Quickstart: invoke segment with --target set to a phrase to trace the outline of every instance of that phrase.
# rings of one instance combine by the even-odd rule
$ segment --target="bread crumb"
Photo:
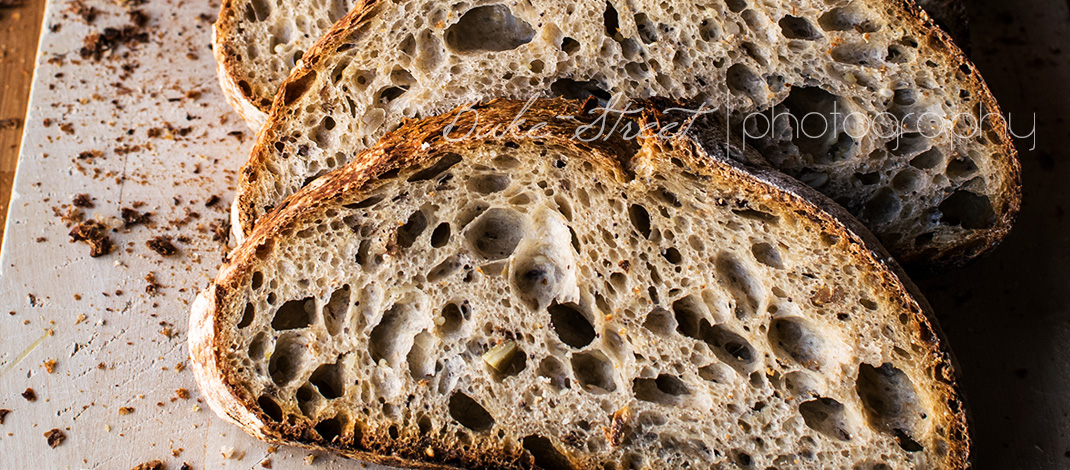
[[[6,409],[0,409],[0,425],[4,424],[4,420],[6,417],[11,411],[12,410]]]
[[[76,318],[75,325],[79,324],[87,319],[86,315],[82,313],[80,313]],[[77,296],[76,300],[79,300],[77,299],[81,296]]]
[[[134,412],[136,410],[132,407],[120,407],[118,412],[121,416],[130,414]]]
[[[36,401],[37,397],[35,392],[32,388],[28,388],[23,392],[22,391],[21,396],[28,401],[32,402]]]
[[[263,468],[267,469],[271,469],[272,467],[272,461],[270,458],[266,458],[260,462],[260,466]]]
[[[48,359],[42,364],[46,371],[50,374],[54,373],[56,368],[57,362],[55,359]]]
[[[244,460],[245,455],[245,451],[236,451],[233,447],[227,446],[221,446],[221,453],[224,459]]]
[[[180,470],[192,470],[192,468],[189,464],[184,462],[180,468]]]
[[[151,218],[153,214],[152,212],[140,212],[132,208],[122,208],[120,212],[125,227],[129,228],[130,227],[143,224],[149,224],[152,222]]]
[[[190,398],[190,394],[188,390],[184,388],[180,388],[175,391],[177,397],[181,399],[188,399]]]
[[[154,460],[142,463],[132,468],[131,470],[165,470],[166,468],[165,464],[159,460]]]
[[[304,459],[305,464],[308,465],[312,465],[316,458],[317,457],[313,454],[308,454]]]
[[[93,198],[87,194],[82,193],[74,196],[72,200],[72,204],[76,207],[85,208],[92,208],[96,206],[92,201]]]
[[[185,366],[184,363],[177,363],[175,366],[175,370],[176,372],[180,372],[184,370]]]
[[[177,248],[173,244],[170,236],[156,236],[146,242],[146,246],[157,253],[163,256],[169,256],[174,254],[177,252]]]
[[[273,445],[271,445],[267,447],[266,452],[270,454],[273,454],[277,452],[278,451],[278,447]]]
[[[64,433],[60,430],[55,428],[48,431],[43,434],[46,439],[48,444],[51,448],[55,448],[62,444],[66,437]]]

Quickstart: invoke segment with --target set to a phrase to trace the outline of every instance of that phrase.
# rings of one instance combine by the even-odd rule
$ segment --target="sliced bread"
[[[829,200],[778,173],[750,173],[723,156],[741,149],[686,139],[576,139],[590,118],[563,101],[534,104],[514,130],[460,140],[449,128],[470,129],[475,119],[503,130],[525,103],[499,102],[403,125],[343,169],[317,180],[266,215],[194,304],[189,335],[193,370],[212,410],[258,437],[391,465],[424,468],[510,469],[752,468],[961,469],[969,462],[966,418],[950,362],[919,295],[859,224]]]
[[[736,0],[701,3],[534,0],[514,5],[501,3],[457,4],[425,0],[372,1],[349,14],[305,55],[276,98],[273,113],[241,174],[233,223],[238,239],[248,234],[257,218],[311,180],[343,165],[407,117],[432,115],[465,103],[501,97],[524,99],[533,95],[661,97],[696,100],[711,109],[731,110],[732,129],[759,137],[749,139],[774,167],[819,189],[854,213],[905,263],[929,266],[960,265],[998,243],[1009,230],[1020,202],[1020,169],[997,105],[979,76],[942,31],[920,18],[915,6],[898,2],[754,2]],[[971,137],[965,128],[982,111],[994,117]],[[777,113],[776,126],[762,128],[762,117]],[[827,132],[811,127],[825,121]]]
[[[259,130],[267,120],[272,101],[280,85],[313,44],[329,30],[330,26],[351,9],[360,4],[358,0],[329,0],[319,3],[267,0],[226,0],[222,4],[218,20],[214,27],[213,48],[217,61],[220,82],[228,101],[254,130]],[[968,38],[963,5],[960,0],[919,0],[919,5],[956,38],[960,45]]]

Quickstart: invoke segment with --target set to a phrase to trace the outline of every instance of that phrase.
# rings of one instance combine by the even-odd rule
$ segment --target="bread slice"
[[[361,4],[356,0],[329,0],[325,3],[310,4],[270,0],[229,0],[222,3],[219,19],[214,27],[213,48],[217,62],[221,86],[228,101],[254,130],[259,130],[267,120],[272,101],[279,87],[294,66],[316,41],[328,31],[331,25],[351,9]],[[919,5],[953,36],[961,46],[968,37],[964,7],[960,0],[919,0]]]
[[[468,130],[476,118],[502,131],[524,103],[502,102],[406,124],[343,169],[315,181],[266,216],[194,304],[190,329],[191,364],[208,402],[218,414],[263,439],[331,451],[377,463],[424,468],[746,468],[965,468],[969,455],[966,421],[950,360],[925,313],[926,303],[863,229],[840,208],[810,189],[775,173],[751,174],[723,156],[739,149],[686,139],[575,139],[591,116],[558,101],[533,105],[513,131],[455,140],[449,124]]]
[[[848,208],[872,229],[903,263],[934,266],[961,264],[995,245],[1009,231],[1020,202],[1020,169],[996,103],[974,68],[944,34],[910,3],[887,2],[749,2],[745,0],[706,3],[536,0],[515,4],[458,4],[424,0],[397,1],[370,1],[344,18],[301,61],[276,98],[273,113],[241,175],[233,225],[239,239],[248,233],[256,219],[309,181],[343,164],[407,117],[433,115],[467,102],[545,95],[693,98],[713,109],[731,110],[733,129],[763,138],[750,139],[776,168],[814,186]],[[953,118],[963,125],[981,110],[995,117],[986,121],[986,130],[973,136],[953,125]],[[826,121],[830,132],[791,129],[809,115]],[[763,132],[756,112],[781,115],[773,132]],[[845,115],[858,115],[845,126]],[[870,122],[875,132],[862,132]]]

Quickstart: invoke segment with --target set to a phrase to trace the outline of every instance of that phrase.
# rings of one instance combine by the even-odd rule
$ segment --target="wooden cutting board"
[[[189,303],[217,270],[224,248],[214,232],[224,224],[234,188],[234,176],[251,146],[253,134],[226,104],[217,86],[210,42],[219,3],[173,0],[126,7],[113,0],[54,0],[47,7],[0,266],[0,409],[11,410],[0,425],[0,469],[126,469],[157,458],[177,470],[186,462],[193,468],[258,468],[268,458],[273,468],[354,468],[360,464],[283,446],[277,452],[216,417],[204,404],[188,367],[186,335]],[[71,242],[70,231],[81,220],[101,222],[114,248],[109,254],[91,258],[87,242]],[[147,247],[148,240],[168,236],[178,252],[164,256]],[[122,217],[122,209],[151,214],[150,222],[127,226]],[[131,28],[117,41],[93,39],[106,28]],[[45,435],[55,428],[66,437],[53,449]],[[36,400],[22,398],[27,389],[35,391]],[[316,456],[311,467],[305,465],[309,455]]]

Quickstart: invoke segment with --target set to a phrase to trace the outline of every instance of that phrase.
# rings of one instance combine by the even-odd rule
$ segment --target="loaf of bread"
[[[218,414],[263,439],[331,451],[373,462],[420,468],[510,469],[754,468],[963,469],[970,453],[965,416],[950,361],[915,289],[852,216],[816,192],[776,173],[751,173],[727,157],[747,150],[710,139],[702,144],[683,135],[630,139],[619,134],[581,140],[593,117],[559,100],[534,103],[508,133],[501,131],[520,114],[525,103],[500,101],[402,125],[340,170],[321,177],[266,214],[194,304],[189,335],[193,370],[209,404]]]
[[[310,49],[278,94],[273,112],[241,174],[233,224],[239,239],[249,233],[256,219],[314,178],[342,165],[408,117],[433,115],[467,102],[546,95],[608,99],[612,96],[694,99],[709,109],[732,110],[730,123],[737,134],[745,130],[772,166],[822,191],[861,219],[903,263],[928,266],[960,265],[998,243],[1009,230],[1020,202],[1020,169],[996,103],[975,70],[943,32],[921,18],[913,4],[898,2],[750,2],[743,0],[704,3],[579,1],[535,0],[529,4],[453,4],[428,0],[370,1],[338,22],[319,44]],[[974,131],[978,114],[992,117]],[[770,113],[777,113],[776,125],[768,125]]]

